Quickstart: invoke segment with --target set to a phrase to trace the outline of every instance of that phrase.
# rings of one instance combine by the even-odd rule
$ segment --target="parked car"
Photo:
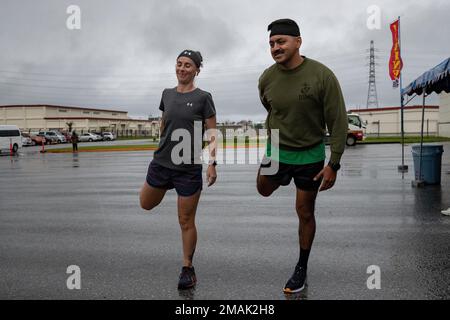
[[[104,139],[101,133],[97,132],[93,132],[93,134],[97,135],[97,141],[103,141]]]
[[[55,132],[49,131],[40,131],[38,135],[44,138],[45,138],[45,144],[54,144],[58,143],[58,138]]]
[[[50,131],[53,132],[56,134],[57,138],[57,143],[67,143],[67,141],[64,135],[58,131],[54,130]]]
[[[42,145],[44,138],[45,137],[39,136],[39,132],[30,132],[30,137],[36,146],[37,145]]]
[[[35,143],[31,138],[31,137],[28,133],[24,132],[21,133],[22,137],[22,145],[25,146],[30,146],[35,145]]]
[[[83,142],[90,141],[88,142],[98,141],[98,139],[99,139],[97,135],[92,133],[84,133],[80,135],[79,136],[79,142]]]
[[[106,141],[111,141],[116,139],[116,138],[113,133],[109,132],[103,132],[102,135],[103,135],[103,139]]]
[[[64,137],[65,135],[66,141],[70,143],[71,141],[72,134],[69,132],[63,132]]]

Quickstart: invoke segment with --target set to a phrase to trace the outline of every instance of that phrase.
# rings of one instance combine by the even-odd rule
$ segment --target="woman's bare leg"
[[[157,206],[162,200],[167,190],[166,189],[156,188],[151,186],[146,182],[145,182],[140,192],[140,204],[142,208],[146,210],[150,210]]]
[[[183,250],[183,266],[190,267],[192,266],[192,262],[195,251],[197,240],[197,233],[195,223],[195,216],[201,192],[199,191],[193,195],[188,197],[178,196],[178,216],[182,234]]]

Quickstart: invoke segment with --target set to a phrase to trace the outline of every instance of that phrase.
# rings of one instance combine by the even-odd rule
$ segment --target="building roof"
[[[4,108],[23,107],[43,107],[43,106],[47,107],[51,107],[69,109],[83,110],[102,111],[110,112],[125,113],[129,113],[126,111],[113,110],[105,109],[92,108],[84,107],[62,106],[58,105],[38,104],[36,105],[0,105],[0,108]]]
[[[42,119],[49,120],[103,120],[122,121],[141,122],[155,122],[155,120],[142,120],[126,118],[117,118],[97,117],[45,117]]]
[[[401,107],[397,106],[395,107],[387,107],[379,108],[359,109],[352,109],[348,111],[358,113],[365,112],[372,112],[391,111],[396,111],[401,109]],[[417,105],[413,106],[403,106],[404,110],[418,109],[422,109],[422,105]],[[439,106],[435,105],[427,105],[426,104],[425,109],[439,109]]]

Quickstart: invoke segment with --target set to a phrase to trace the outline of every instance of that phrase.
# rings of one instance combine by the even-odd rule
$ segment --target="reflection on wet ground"
[[[435,299],[450,299],[450,217],[441,214],[450,204],[450,144],[445,143],[442,165],[442,181],[440,186],[427,186],[422,189],[412,188],[413,166],[410,148],[405,150],[408,172],[403,175],[396,170],[401,161],[401,145],[384,145],[358,146],[346,149],[336,185],[332,190],[319,194],[316,206],[317,231],[308,266],[308,286],[305,291],[293,296],[285,296],[281,290],[298,259],[297,219],[294,206],[295,201],[294,184],[279,189],[269,198],[262,198],[256,193],[255,182],[258,165],[222,165],[217,167],[219,181],[211,188],[204,187],[196,216],[198,240],[195,262],[199,282],[194,290],[180,293],[177,289],[179,270],[182,263],[182,251],[177,213],[176,194],[170,190],[160,205],[149,213],[140,209],[138,196],[153,152],[142,152],[42,154],[29,148],[17,156],[0,156],[0,270],[2,277],[0,284],[0,298],[119,299]],[[82,290],[68,290],[66,268],[71,265],[79,265],[82,276]],[[368,266],[379,266],[381,273],[381,290],[367,289]]]
[[[308,300],[308,285],[306,284],[304,289],[301,291],[297,293],[291,294],[284,294],[286,300]]]
[[[72,156],[72,165],[74,168],[79,167],[78,153],[73,153]]]
[[[195,296],[195,288],[196,287],[185,290],[178,290],[179,296],[181,299],[186,300],[194,300]]]

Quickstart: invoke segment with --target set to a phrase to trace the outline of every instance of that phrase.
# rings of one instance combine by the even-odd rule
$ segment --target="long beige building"
[[[353,113],[356,113],[360,115],[363,121],[367,121],[366,132],[365,132],[367,136],[397,136],[401,134],[401,107],[384,107],[386,108],[368,109],[357,109],[349,110]],[[421,130],[422,106],[417,105],[413,106],[408,106],[404,107],[404,131],[406,135],[420,135]],[[425,106],[424,135],[440,135],[439,129],[439,124],[440,120],[439,115],[439,106],[429,105]]]
[[[129,118],[126,111],[87,108],[80,107],[47,105],[7,105],[5,106],[0,106],[0,124],[11,125],[16,125],[23,131],[30,132],[44,130],[54,130],[67,131],[69,127],[68,124],[72,123],[72,129],[81,132],[99,132],[108,131],[113,132],[119,135],[158,136],[159,134],[160,123],[157,119],[141,120]]]
[[[446,137],[450,137],[450,94],[448,93],[443,92],[439,95],[440,97],[439,122],[439,134],[442,136]]]

